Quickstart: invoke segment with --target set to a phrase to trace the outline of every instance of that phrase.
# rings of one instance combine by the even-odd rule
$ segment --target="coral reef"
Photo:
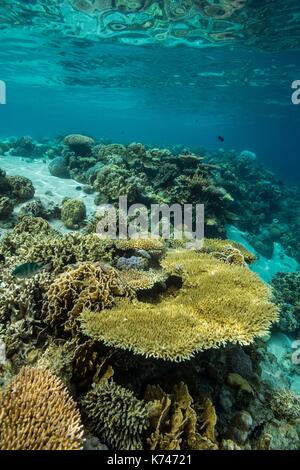
[[[75,267],[68,269],[54,280],[46,294],[45,299],[44,311],[46,316],[46,320],[52,325],[65,324],[67,320],[72,324],[72,320],[76,319],[83,310],[88,309],[93,312],[98,312],[104,308],[112,306],[116,297],[125,296],[130,296],[131,292],[130,288],[123,283],[116,270],[110,266],[102,264],[83,263]]]
[[[273,392],[270,398],[270,405],[276,417],[280,419],[285,419],[290,422],[300,420],[300,396],[291,391],[287,389],[278,389]]]
[[[64,144],[69,147],[71,151],[72,151],[77,155],[83,156],[90,155],[91,151],[91,148],[94,144],[94,140],[91,138],[83,135],[77,134],[73,134],[66,136],[64,139]]]
[[[111,448],[118,450],[139,450],[143,449],[142,437],[145,431],[149,426],[149,413],[144,403],[136,398],[132,392],[118,385],[112,381],[107,381],[94,386],[83,399],[83,408],[89,419],[92,427],[100,438],[105,440]]]
[[[152,431],[151,435],[146,439],[150,450],[179,450],[183,449],[204,450],[213,450],[217,449],[215,438],[214,430],[217,418],[214,408],[209,399],[203,399],[201,410],[198,418],[195,411],[192,407],[193,400],[189,393],[187,386],[182,382],[174,387],[172,394],[165,393],[160,386],[154,385],[147,387],[145,394],[145,401],[149,404],[150,426]]]
[[[68,199],[63,202],[61,210],[61,218],[65,226],[70,229],[78,229],[83,222],[86,216],[86,209],[85,205],[81,200],[73,199]]]
[[[279,307],[280,311],[280,318],[277,327],[280,331],[287,332],[296,332],[300,327],[300,272],[294,273],[278,273],[272,280],[271,284],[273,288],[274,300]]]
[[[9,176],[8,175],[7,180],[10,186],[10,190],[12,197],[19,201],[26,200],[33,198],[35,191],[34,187],[32,183],[29,179],[22,176]]]
[[[60,380],[47,370],[24,367],[12,381],[6,391],[0,392],[0,450],[78,450],[82,448],[83,442],[83,432],[79,413],[74,402]]]
[[[191,357],[198,351],[219,347],[227,343],[249,344],[258,336],[264,336],[277,318],[277,307],[270,302],[270,290],[246,267],[225,264],[208,255],[183,250],[179,251],[173,250],[162,263],[167,272],[172,273],[181,268],[185,272],[183,287],[175,296],[166,298],[154,305],[142,302],[121,302],[116,308],[99,315],[95,315],[87,310],[82,313],[81,318],[82,329],[86,335],[107,345],[129,350],[147,357],[154,357],[172,361],[182,361]],[[125,321],[127,328],[122,328]]]
[[[1,240],[0,245],[0,254],[9,257],[14,257],[15,264],[19,264],[27,262],[38,262],[51,263],[53,271],[62,271],[66,265],[79,262],[98,261],[103,261],[108,262],[112,260],[113,244],[110,240],[101,239],[97,234],[91,234],[71,233],[63,235],[52,229],[49,223],[44,219],[37,217],[23,217],[10,233],[5,235]]]

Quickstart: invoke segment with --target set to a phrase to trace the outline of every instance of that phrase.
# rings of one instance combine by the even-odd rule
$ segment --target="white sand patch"
[[[29,160],[21,157],[9,156],[0,156],[0,168],[6,171],[7,175],[12,176],[23,176],[29,178],[32,182],[35,188],[35,195],[33,199],[40,199],[46,207],[50,203],[60,205],[65,197],[80,199],[85,203],[87,211],[87,218],[97,209],[94,203],[94,194],[88,195],[81,190],[77,190],[76,187],[83,186],[74,180],[55,177],[50,174],[47,163],[41,159]],[[52,225],[56,228],[62,231],[67,231],[61,221],[53,221]],[[16,214],[24,204],[20,204],[15,209]]]

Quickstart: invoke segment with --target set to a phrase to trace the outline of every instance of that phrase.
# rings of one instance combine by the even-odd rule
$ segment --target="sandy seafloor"
[[[52,176],[49,171],[47,162],[41,159],[30,160],[22,157],[0,156],[0,168],[6,171],[7,175],[20,175],[31,179],[36,191],[34,199],[40,199],[44,204],[53,203],[59,205],[65,197],[75,198],[79,198],[83,200],[86,206],[88,218],[96,209],[94,202],[94,194],[88,195],[81,190],[75,189],[83,186],[73,179],[64,179]],[[294,373],[292,365],[293,342],[292,338],[282,333],[275,333],[266,339],[269,352],[276,356],[279,366],[276,367],[267,361],[261,364],[262,370],[262,379],[271,382],[276,388],[282,386],[287,386],[299,394],[300,394],[300,376]],[[286,255],[281,245],[275,242],[273,256],[270,260],[259,255],[258,261],[250,267],[268,284],[277,272],[296,272],[300,267],[296,260]],[[228,226],[227,231],[227,238],[241,243],[249,250],[256,253],[255,249],[247,242],[246,235],[234,226]],[[64,226],[61,221],[56,220],[50,223],[54,228],[64,232],[68,231]],[[15,208],[16,213],[23,206],[21,204]]]

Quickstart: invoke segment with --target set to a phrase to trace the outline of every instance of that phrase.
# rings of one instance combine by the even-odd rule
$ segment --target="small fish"
[[[30,263],[26,263],[16,266],[16,268],[12,271],[11,275],[17,278],[24,279],[25,279],[33,276],[45,270],[50,270],[51,268],[51,263],[46,264],[42,262],[34,263],[32,263],[28,262]]]
[[[1,264],[5,264],[5,256],[2,254],[0,254],[0,262]]]
[[[224,142],[224,140],[225,140],[223,136],[218,136],[218,140],[222,142]]]

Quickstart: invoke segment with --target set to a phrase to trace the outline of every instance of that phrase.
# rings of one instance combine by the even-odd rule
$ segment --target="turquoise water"
[[[17,1],[1,2],[0,13],[1,80],[7,83],[7,106],[0,106],[1,136],[30,134],[37,137],[80,132],[117,141],[128,142],[134,140],[156,145],[181,144],[188,146],[215,148],[219,146],[217,135],[225,136],[224,149],[249,149],[257,153],[262,160],[271,164],[273,170],[284,179],[297,183],[299,146],[298,139],[300,120],[299,108],[291,103],[291,83],[300,76],[299,35],[299,6],[297,1],[168,1],[107,2],[103,1],[55,1],[51,3],[37,0],[29,2]]]

